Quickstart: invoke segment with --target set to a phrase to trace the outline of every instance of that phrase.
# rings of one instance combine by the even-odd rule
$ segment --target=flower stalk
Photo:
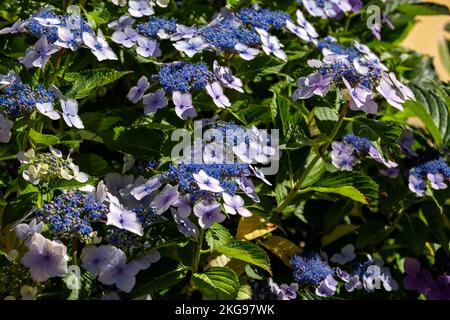
[[[297,195],[301,191],[300,188],[307,177],[316,164],[322,157],[329,147],[332,142],[335,138],[344,121],[344,120],[349,108],[349,103],[347,102],[344,106],[340,114],[339,118],[334,127],[330,136],[329,141],[322,146],[319,151],[313,159],[308,165],[303,172],[292,189],[281,204],[276,208],[276,213],[281,213],[293,200]]]

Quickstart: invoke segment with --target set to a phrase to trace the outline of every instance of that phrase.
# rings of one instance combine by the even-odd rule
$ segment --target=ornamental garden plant
[[[447,6],[413,0],[285,0],[190,0],[26,1],[4,0],[0,4],[0,299],[75,299],[108,300],[149,299],[310,300],[329,299],[450,300],[450,166],[450,86],[437,78],[431,58],[399,46],[417,21],[417,15],[450,15]],[[448,43],[441,46],[442,56],[450,56]]]

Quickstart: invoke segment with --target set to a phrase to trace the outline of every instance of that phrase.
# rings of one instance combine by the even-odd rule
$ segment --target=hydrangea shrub
[[[349,299],[450,299],[450,165],[450,87],[438,79],[431,58],[398,46],[416,22],[416,15],[450,15],[448,7],[421,1],[299,0],[282,1],[240,0],[141,0],[81,1],[75,6],[66,1],[4,1],[0,3],[0,299],[236,299],[240,300]]]

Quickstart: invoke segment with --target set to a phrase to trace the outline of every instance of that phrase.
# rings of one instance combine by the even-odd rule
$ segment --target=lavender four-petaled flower
[[[234,48],[239,54],[241,58],[247,61],[253,60],[258,55],[259,51],[258,49],[249,47],[246,45],[242,43],[238,42],[235,46]]]
[[[200,170],[198,173],[194,173],[193,176],[198,186],[201,190],[209,191],[217,193],[222,192],[225,190],[220,186],[220,181],[215,178],[209,176],[204,170]]]
[[[376,114],[378,107],[376,103],[372,100],[373,92],[358,84],[353,88],[351,87],[349,82],[343,77],[342,80],[350,95],[350,101],[349,105],[350,109],[356,111],[361,110],[367,113],[372,114]]]
[[[249,197],[255,202],[260,202],[259,196],[258,195],[254,190],[254,186],[251,180],[250,180],[244,176],[243,177],[236,179],[236,181],[240,189]]]
[[[99,61],[108,60],[117,60],[118,58],[109,45],[105,39],[101,30],[98,30],[98,35],[93,34],[88,32],[82,32],[82,38],[84,43],[91,51],[95,55]]]
[[[243,198],[238,195],[233,196],[229,194],[224,192],[222,195],[224,200],[224,204],[223,205],[226,213],[234,215],[238,213],[240,215],[244,217],[248,217],[252,216],[252,214],[248,209],[244,207],[244,202]]]
[[[189,202],[190,202],[190,198],[189,195],[184,195],[186,196],[179,197],[173,204],[174,207],[178,208],[178,213],[180,217],[185,218],[189,216],[191,214],[192,210],[192,209]]]
[[[129,91],[127,95],[127,98],[133,103],[137,103],[143,96],[145,92],[149,87],[150,86],[147,77],[143,76],[138,80],[138,81],[136,86],[132,87]]]
[[[275,36],[268,34],[266,30],[258,28],[254,29],[259,33],[263,51],[268,55],[272,54],[278,58],[284,61],[287,61],[287,56],[285,52],[281,49],[283,46],[279,41],[279,39]]]
[[[210,203],[205,200],[202,200],[195,205],[193,210],[195,215],[199,218],[199,224],[201,228],[206,229],[210,227],[214,223],[220,223],[224,221],[226,217],[221,212],[219,203],[215,202]]]
[[[178,117],[179,117],[184,120],[188,118],[193,118],[197,116],[197,113],[192,103],[192,97],[190,93],[182,93],[178,91],[174,91],[172,94],[172,99],[175,106],[175,111]]]
[[[99,281],[107,285],[112,285],[114,284],[121,290],[128,293],[131,291],[135,284],[136,280],[135,275],[139,272],[139,268],[135,264],[131,263],[127,263],[127,258],[125,253],[121,250],[114,247],[115,249],[113,253],[112,253],[108,262],[103,268],[99,276]]]
[[[42,282],[47,280],[52,277],[62,276],[67,274],[67,262],[68,258],[66,254],[67,250],[66,246],[57,242],[48,240],[39,233],[35,233],[28,243],[28,247],[29,251],[24,255],[21,261],[25,266],[31,269],[31,277],[38,282]]]
[[[102,272],[104,268],[109,262],[111,258],[117,249],[110,245],[102,245],[100,246],[88,246],[83,248],[81,255],[81,260],[82,264],[80,264],[96,278]]]
[[[421,265],[419,261],[413,258],[406,257],[404,261],[404,269],[406,274],[407,274],[403,280],[403,284],[407,290],[412,290],[417,291],[423,294],[427,294],[430,290],[430,286],[433,280],[433,278],[431,274],[428,270],[421,268]]]
[[[220,67],[219,63],[215,60],[213,64],[214,73],[215,73],[221,84],[228,88],[233,89],[240,92],[244,92],[242,88],[243,83],[242,82],[239,78],[233,76],[231,69],[227,67],[221,66]]]
[[[331,154],[332,160],[332,164],[336,167],[342,170],[347,171],[352,171],[356,163],[356,159],[353,153],[355,151],[354,147],[344,142],[340,142],[334,141],[332,144],[332,150]]]
[[[328,275],[320,284],[319,287],[317,287],[315,291],[316,295],[323,297],[327,297],[332,296],[335,294],[337,287],[338,283],[339,282],[334,279],[332,275]]]
[[[111,201],[109,208],[110,211],[107,216],[107,220],[106,225],[112,225],[120,229],[126,230],[141,236],[143,235],[143,228],[136,215],[136,213],[123,207],[118,201]]]
[[[128,4],[129,7],[128,12],[129,12],[131,16],[136,17],[150,16],[154,14],[154,10],[150,3],[148,1],[144,0],[130,0]]]
[[[430,182],[430,186],[434,189],[436,190],[445,189],[447,188],[447,184],[445,182],[445,177],[440,173],[431,174],[433,173],[427,173],[427,178]]]
[[[177,42],[173,43],[173,45],[178,51],[183,52],[190,58],[191,58],[196,54],[200,52],[208,47],[208,45],[201,36],[195,36],[195,37],[185,40],[181,40]]]
[[[160,89],[155,92],[143,96],[144,111],[144,115],[145,114],[153,113],[159,109],[166,107],[168,104],[168,100],[165,96],[165,91],[162,89]]]
[[[151,56],[158,57],[161,55],[161,51],[158,42],[155,40],[146,38],[142,36],[139,36],[137,40],[138,46],[135,51],[141,56],[147,58]]]
[[[21,20],[17,20],[11,27],[5,27],[7,28],[0,29],[0,35],[4,34],[8,34],[21,33],[25,31],[24,26],[25,28],[25,22]]]
[[[178,199],[179,198],[178,185],[174,186],[167,184],[163,189],[160,194],[156,195],[152,202],[150,206],[154,209],[155,209],[157,214],[160,215],[169,209]]]
[[[224,94],[222,86],[221,86],[219,81],[216,81],[212,83],[205,86],[205,88],[209,96],[210,95],[213,99],[213,100],[217,107],[221,108],[225,108],[230,106],[231,104],[229,100]]]
[[[61,49],[53,44],[49,44],[46,37],[41,37],[36,43],[34,47],[30,49],[27,49],[26,55],[21,61],[26,68],[39,67],[43,69],[53,53],[54,54]]]
[[[135,259],[134,260],[130,262],[140,270],[144,270],[148,269],[151,265],[151,264],[155,263],[160,260],[161,256],[159,252],[155,250],[145,255]]]
[[[18,224],[15,228],[15,232],[18,239],[25,240],[27,245],[29,240],[31,240],[34,234],[41,234],[44,228],[44,224],[41,220],[38,224],[35,218],[29,224],[23,223]]]
[[[317,95],[323,97],[328,91],[330,87],[333,77],[327,75],[323,76],[318,71],[306,77],[301,77],[297,80],[296,84],[298,88],[294,93],[292,97],[293,100],[302,99],[307,99],[313,96],[313,95]]]
[[[297,292],[299,288],[298,284],[296,283],[292,283],[289,285],[284,283],[280,285],[279,284],[278,293],[278,300],[293,300],[297,298]]]
[[[150,178],[145,182],[145,183],[131,190],[130,194],[134,196],[137,200],[141,200],[145,197],[149,195],[159,188],[161,185],[159,176],[155,176]]]
[[[350,244],[348,244],[342,248],[340,253],[337,253],[331,256],[330,261],[342,265],[346,264],[356,258],[354,245]]]
[[[76,100],[72,99],[65,100],[67,101],[62,100],[60,101],[61,105],[63,118],[66,123],[69,127],[74,127],[79,129],[83,129],[84,125],[81,119],[78,114],[78,104]]]
[[[123,30],[127,27],[128,27],[132,26],[135,20],[128,14],[124,14],[117,20],[108,23],[108,27],[114,30],[115,31]]]
[[[422,197],[425,195],[426,187],[426,182],[425,180],[421,178],[411,174],[409,177],[408,184],[409,189],[413,192],[420,197]]]
[[[122,31],[123,30],[116,31],[112,34],[112,38],[111,38],[115,43],[120,44],[127,48],[130,48],[134,46],[138,41],[139,35],[137,31],[132,28],[128,26]]]
[[[57,42],[56,40],[54,44],[60,47],[64,48],[68,48],[72,50],[72,51],[76,51],[78,47],[78,44],[75,37],[74,33],[72,33],[70,29],[66,27],[58,27],[57,31],[58,37]]]

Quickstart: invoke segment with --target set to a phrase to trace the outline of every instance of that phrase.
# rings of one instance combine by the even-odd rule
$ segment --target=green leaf
[[[81,153],[74,159],[78,166],[79,166],[81,171],[93,176],[104,176],[107,172],[111,171],[109,166],[107,162],[100,156],[95,154],[89,153]]]
[[[445,227],[444,215],[440,213],[439,209],[438,209],[434,203],[426,203],[421,210],[423,210],[423,214],[426,218],[429,229],[435,240],[437,242],[441,245],[446,252],[450,251],[449,250],[449,239],[446,232]]]
[[[130,73],[133,71],[117,71],[113,69],[93,69],[85,72],[79,73],[66,73],[64,79],[69,82],[73,82],[72,87],[66,95],[75,99],[79,99],[84,98],[90,95],[97,89],[101,87],[111,83],[119,79],[125,75]]]
[[[329,136],[333,130],[335,125],[339,118],[339,117],[335,110],[332,108],[325,106],[318,106],[314,108],[314,114],[316,119],[316,123],[320,131],[321,132],[326,134]]]
[[[256,268],[252,268],[252,266],[248,264],[246,264],[244,269],[246,274],[249,278],[258,280],[262,280],[264,279],[264,275],[260,274]]]
[[[323,221],[324,225],[326,231],[330,230],[334,227],[346,216],[350,214],[354,205],[354,202],[348,199],[341,199],[332,206],[331,206],[325,214]]]
[[[423,2],[419,3],[408,3],[399,5],[396,9],[401,12],[408,15],[412,16],[423,15],[449,15],[450,13],[449,9],[447,6],[435,3],[429,2]]]
[[[134,290],[133,291],[133,297],[141,296],[147,294],[153,294],[153,293],[164,289],[169,288],[184,280],[188,274],[188,270],[184,267],[181,266],[176,269],[166,273],[157,276],[153,278],[149,281]]]
[[[38,197],[38,193],[28,193],[18,196],[14,200],[10,201],[6,207],[3,217],[2,226],[10,223],[16,221],[26,215],[36,204]]]
[[[62,279],[67,287],[73,286],[67,300],[78,300],[89,299],[91,291],[93,286],[94,278],[90,272],[85,271],[79,276],[73,272],[69,272],[67,276]],[[78,289],[76,288],[78,285]]]
[[[305,115],[309,112],[304,109],[303,103],[299,106],[294,103],[289,97],[287,97],[280,93],[274,93],[276,103],[279,113],[286,141],[291,140],[289,139],[295,140],[296,142],[309,141],[309,134],[302,125],[304,122],[301,115]],[[297,139],[301,139],[301,141],[297,141]]]
[[[245,61],[241,59],[232,62],[236,65],[236,76],[240,78],[244,78],[250,81],[260,81],[260,78],[264,76],[274,74],[278,74],[283,68],[287,63],[276,58],[259,55],[251,61]]]
[[[387,142],[392,143],[396,143],[396,141],[401,135],[403,130],[399,124],[392,122],[383,122],[371,119],[365,118],[356,118],[352,123],[352,127],[354,134],[365,137],[373,141],[380,139]]]
[[[216,249],[219,252],[229,257],[244,261],[260,267],[265,270],[271,273],[270,267],[270,263],[269,258],[267,254],[263,249],[256,245],[252,243],[245,241],[233,240],[228,243]]]
[[[60,143],[60,141],[58,137],[52,135],[44,134],[39,133],[32,128],[31,127],[29,134],[30,139],[34,142],[38,144],[51,145],[55,145]]]
[[[424,248],[426,242],[432,238],[429,230],[425,223],[420,219],[415,217],[411,217],[407,215],[401,220],[405,222],[401,224],[403,228],[401,236],[400,237],[402,241],[408,249],[412,252],[414,256],[418,256],[423,253]]]
[[[389,231],[383,223],[379,221],[369,221],[361,226],[359,229],[358,236],[355,242],[356,247],[361,249],[366,247],[370,245],[374,245],[386,239],[389,234]]]
[[[251,286],[247,284],[241,284],[241,285],[238,292],[237,299],[238,300],[251,300],[253,292]]]
[[[450,41],[447,40],[443,37],[442,37],[439,42],[439,52],[441,60],[446,71],[450,74]]]
[[[310,190],[323,193],[332,193],[341,195],[362,203],[367,205],[367,201],[366,198],[359,190],[352,186],[343,186],[339,187],[329,187],[331,188],[323,187],[309,187],[308,190]]]
[[[149,129],[144,127],[132,128],[127,128],[120,126],[114,128],[114,131],[101,134],[106,145],[110,150],[120,151],[142,159],[147,159],[159,156],[161,147],[166,139],[168,137],[159,130]]]
[[[237,296],[239,288],[239,283],[238,278],[235,272],[229,268],[221,267],[212,267],[204,273],[197,273],[193,274],[192,279],[194,284],[199,291],[201,291],[204,296],[211,299],[230,300],[235,299]]]
[[[245,2],[249,2],[245,0],[226,0],[226,3],[227,7],[231,8],[235,8],[242,5]]]
[[[207,229],[205,234],[205,238],[209,246],[212,250],[214,250],[226,244],[232,239],[232,235],[230,233],[225,227],[220,224],[216,223],[214,223],[211,227]]]
[[[91,176],[90,176],[88,181],[84,183],[78,181],[74,179],[68,180],[62,179],[52,182],[52,188],[55,189],[63,190],[77,188],[87,184],[94,184],[98,179],[98,178]]]
[[[450,139],[450,116],[448,107],[442,99],[431,90],[434,88],[426,88],[412,87],[416,97],[416,101],[409,100],[405,102],[405,107],[411,110],[414,115],[421,119],[425,126],[436,142],[438,144],[446,144]]]
[[[300,188],[304,188],[313,184],[319,180],[323,175],[326,171],[326,166],[325,162],[322,157],[320,157],[313,166],[313,167],[305,178],[300,186]],[[316,158],[317,154],[315,151],[311,150],[311,151],[306,160],[304,167],[306,169],[311,162]]]
[[[245,101],[241,100],[234,102],[232,106],[229,108],[226,109],[238,120],[244,124],[247,124],[247,122],[244,115],[244,112],[242,112],[242,109],[245,104]]]
[[[326,246],[331,243],[344,236],[353,232],[359,228],[359,226],[358,225],[348,224],[340,224],[335,227],[332,231],[322,237],[321,242],[322,246]]]
[[[379,188],[378,184],[369,177],[361,173],[355,172],[337,172],[337,173],[329,175],[317,182],[311,187],[318,188],[316,187],[327,188],[338,188],[348,186],[352,186],[365,196],[366,200],[365,203],[367,203],[372,207],[376,207],[378,203],[378,196]],[[348,189],[344,192],[348,194],[352,193],[352,189]],[[355,198],[360,196],[354,193],[351,196]]]

